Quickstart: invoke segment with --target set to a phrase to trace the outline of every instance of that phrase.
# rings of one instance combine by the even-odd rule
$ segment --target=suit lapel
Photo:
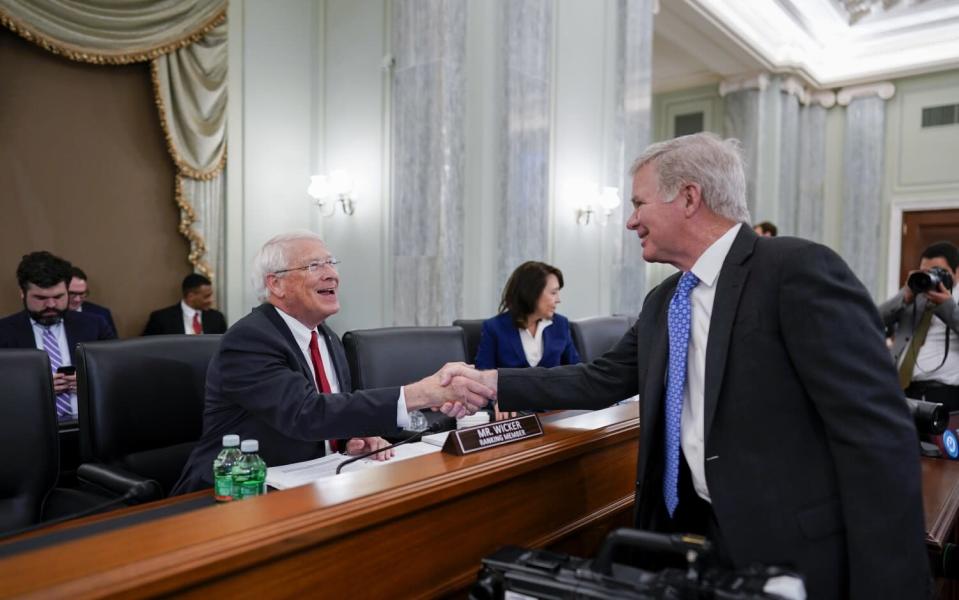
[[[516,354],[526,365],[528,367],[530,366],[526,358],[525,352],[523,348],[520,336],[520,331],[511,320],[509,322],[507,335],[511,347]]]
[[[293,335],[289,328],[271,304],[265,303],[258,308],[264,312],[270,322],[280,333],[287,343],[307,379],[313,381],[314,379],[310,367],[306,363],[302,351],[297,344]]]
[[[743,264],[751,255],[757,238],[750,228],[743,225],[736,237],[725,260],[719,275],[712,311],[707,342],[704,390],[704,436],[708,443],[711,426],[717,410],[720,389],[723,381],[732,329],[744,285],[749,273],[749,268]]]
[[[344,349],[337,335],[325,324],[321,324],[318,328],[326,340],[327,346],[330,351],[330,358],[339,383],[340,392],[345,393],[352,391],[352,384]]]

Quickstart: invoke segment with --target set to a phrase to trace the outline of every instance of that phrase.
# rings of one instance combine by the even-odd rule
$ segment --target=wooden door
[[[959,209],[947,209],[945,210],[932,210],[910,211],[903,213],[903,225],[901,241],[900,272],[899,285],[904,285],[908,272],[918,267],[923,250],[930,245],[939,241],[949,241],[959,246]]]

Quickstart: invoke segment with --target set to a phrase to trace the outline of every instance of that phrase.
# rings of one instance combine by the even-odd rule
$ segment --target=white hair
[[[296,230],[274,236],[264,244],[253,259],[251,279],[258,301],[265,302],[269,299],[269,292],[266,285],[267,275],[290,267],[289,261],[293,259],[291,250],[293,245],[301,241],[315,241],[323,243],[322,238],[316,233],[306,230]]]
[[[672,201],[679,190],[685,183],[699,183],[704,202],[714,213],[737,222],[749,224],[751,220],[746,201],[745,175],[740,150],[740,141],[731,138],[724,140],[715,134],[706,132],[683,136],[651,145],[636,159],[629,172],[634,176],[645,164],[652,164],[655,168],[658,178],[657,192],[668,202]]]

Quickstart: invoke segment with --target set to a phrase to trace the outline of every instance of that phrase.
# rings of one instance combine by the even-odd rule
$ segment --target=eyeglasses
[[[69,292],[68,290],[68,295],[69,297],[78,298],[84,298],[88,297],[88,292]]]
[[[313,261],[304,266],[290,268],[274,271],[273,274],[276,275],[294,271],[304,270],[310,273],[314,273],[325,267],[333,267],[342,262],[334,257],[330,257],[326,259],[318,261]]]

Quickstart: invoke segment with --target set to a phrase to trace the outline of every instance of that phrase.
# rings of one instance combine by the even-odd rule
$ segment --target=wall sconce
[[[590,182],[572,182],[569,187],[579,205],[576,211],[576,222],[580,225],[587,225],[592,221],[604,226],[608,221],[609,216],[621,203],[618,187],[605,186],[600,190],[597,184]]]
[[[322,215],[328,217],[334,215],[336,203],[339,203],[344,214],[353,215],[355,208],[355,202],[352,197],[353,185],[353,180],[346,171],[336,170],[331,172],[329,176],[323,175],[313,175],[306,193],[313,198],[316,205],[320,210]]]

